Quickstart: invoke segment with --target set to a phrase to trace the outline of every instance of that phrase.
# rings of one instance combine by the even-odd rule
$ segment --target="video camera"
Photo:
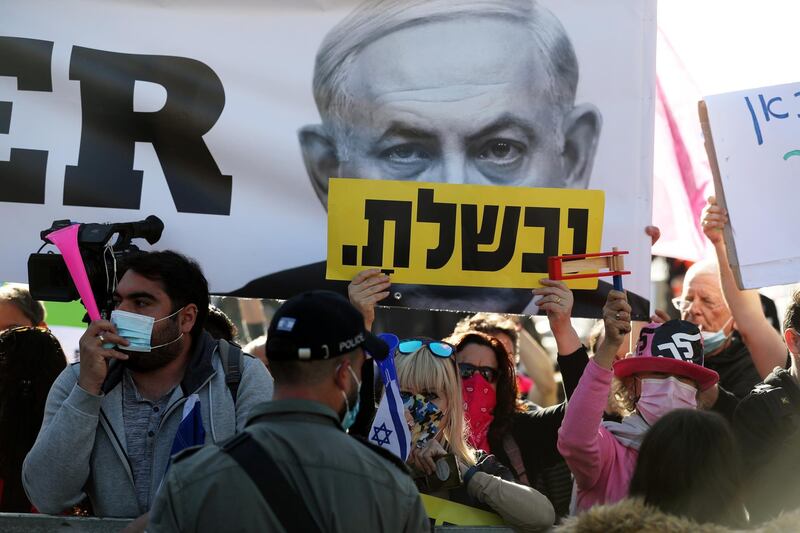
[[[165,225],[158,217],[152,215],[141,221],[121,223],[81,223],[78,231],[77,244],[95,300],[102,315],[107,318],[113,308],[113,292],[117,282],[117,264],[134,255],[141,253],[138,247],[131,243],[132,239],[142,238],[152,245],[159,241]],[[68,302],[81,298],[62,257],[52,252],[44,253],[37,253],[29,255],[28,266],[28,275],[30,292],[33,298],[38,300]],[[41,232],[41,239],[45,242],[39,251],[49,244],[56,244],[47,237],[55,231],[75,224],[68,220],[56,220],[51,227]],[[118,237],[113,244],[107,244],[116,233]]]

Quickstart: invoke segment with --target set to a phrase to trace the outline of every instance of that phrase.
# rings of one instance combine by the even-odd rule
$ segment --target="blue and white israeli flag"
[[[189,447],[205,444],[205,431],[202,420],[201,407],[198,394],[191,394],[184,403],[182,418],[172,444],[170,455],[173,455]]]
[[[387,449],[404,461],[406,461],[410,453],[410,442],[411,438],[400,393],[394,361],[394,354],[399,341],[395,335],[389,334],[380,334],[380,338],[389,345],[389,356],[382,361],[376,360],[375,362],[383,383],[385,391],[378,408],[369,436],[371,442]]]

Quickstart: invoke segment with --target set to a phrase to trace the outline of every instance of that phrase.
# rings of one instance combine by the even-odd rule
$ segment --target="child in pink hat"
[[[604,308],[605,338],[587,367],[570,401],[559,433],[558,448],[574,475],[576,487],[574,493],[573,512],[579,512],[598,504],[614,503],[626,497],[635,466],[641,441],[651,425],[666,413],[679,408],[697,408],[699,393],[713,387],[720,380],[717,373],[704,367],[702,338],[697,326],[685,321],[675,320],[661,324],[651,323],[642,329],[635,353],[615,363],[615,355],[626,334],[630,332],[630,308],[624,293],[611,290]],[[603,421],[603,413],[612,386],[612,376],[621,381],[619,390],[622,402],[631,412],[619,422]]]

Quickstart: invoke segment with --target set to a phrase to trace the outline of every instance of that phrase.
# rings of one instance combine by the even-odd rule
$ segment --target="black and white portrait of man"
[[[0,164],[21,149],[34,150],[48,162],[36,175],[40,203],[4,203],[17,224],[0,233],[12,261],[3,267],[2,279],[24,281],[27,254],[53,220],[128,222],[156,214],[166,226],[157,248],[178,249],[202,263],[212,293],[283,299],[310,288],[346,290],[347,282],[326,280],[326,222],[330,177],[477,185],[518,187],[602,190],[606,197],[600,249],[627,249],[625,289],[645,296],[649,292],[650,242],[643,230],[652,219],[653,128],[655,101],[656,0],[361,0],[229,1],[195,0],[190,6],[181,0],[112,2],[100,13],[92,0],[28,0],[10,4],[0,29],[39,47],[14,63],[42,70],[42,89],[18,84],[13,73],[0,80],[0,99],[15,110],[7,133],[0,134]],[[530,287],[496,288],[395,284],[384,304],[410,308],[532,312]],[[192,137],[231,188],[225,209],[215,213],[189,210],[179,199],[215,196],[213,183],[195,170],[198,151],[177,156],[170,143],[183,143],[181,135]],[[73,167],[84,169],[115,194],[123,177],[141,189],[126,197],[125,209],[111,204],[72,205]],[[604,291],[576,291],[575,316],[597,316],[604,300]],[[104,167],[96,169],[84,146],[98,147],[90,135],[107,140],[115,150],[100,150]],[[80,194],[93,198],[97,192],[87,177]],[[113,113],[104,107],[104,97],[120,104]],[[162,65],[159,77],[139,64]],[[69,18],[71,24],[54,26],[46,21]],[[203,107],[213,92],[214,109]]]
[[[321,201],[326,202],[328,176],[339,176],[435,182],[542,187],[587,188],[601,125],[600,112],[590,104],[574,104],[579,73],[577,58],[563,27],[551,13],[531,0],[457,1],[450,0],[424,0],[416,1],[366,1],[328,33],[319,50],[314,73],[314,95],[323,124],[303,127],[299,135],[307,170]]]
[[[319,199],[326,205],[329,176],[514,186],[588,188],[601,128],[601,113],[592,103],[575,103],[579,72],[575,51],[559,19],[534,0],[367,0],[329,31],[318,50],[313,79],[314,98],[322,121],[300,129],[299,137],[306,169]],[[529,289],[493,289],[438,286],[393,285],[394,297],[383,303],[413,307],[448,309],[476,309],[512,312],[530,311]],[[286,297],[307,287],[347,285],[324,280],[325,262],[268,275],[252,282],[236,293]]]

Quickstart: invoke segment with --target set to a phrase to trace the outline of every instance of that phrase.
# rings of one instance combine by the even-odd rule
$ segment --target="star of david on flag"
[[[373,427],[374,432],[371,439],[377,444],[381,446],[390,444],[391,442],[390,437],[394,432],[386,427],[386,423],[382,423],[380,427]]]
[[[380,338],[389,345],[389,356],[382,360],[376,360],[375,363],[380,374],[385,390],[380,402],[370,433],[370,441],[390,451],[404,461],[406,461],[410,452],[410,442],[411,438],[405,416],[403,404],[401,399],[394,361],[394,353],[399,340],[394,334],[380,334]]]

